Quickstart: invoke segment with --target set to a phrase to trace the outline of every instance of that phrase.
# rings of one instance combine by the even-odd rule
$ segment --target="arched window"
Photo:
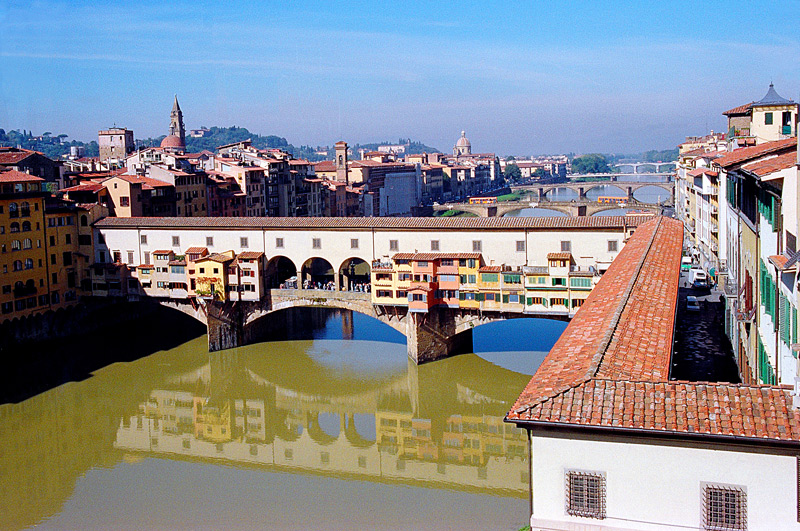
[[[24,269],[33,269],[34,265],[34,263],[33,259],[29,258],[27,260],[26,258],[24,265]]]
[[[22,261],[18,260],[17,260],[13,262],[13,271],[20,271],[24,268],[23,267]]]
[[[27,202],[22,202],[20,205],[20,216],[23,217],[29,217],[30,215],[30,204]]]
[[[32,247],[32,240],[28,238],[27,238],[23,240],[23,249],[31,249]]]
[[[24,232],[31,231],[31,223],[28,221],[24,221],[22,224],[22,231]]]
[[[19,217],[19,212],[17,203],[13,202],[9,204],[9,217],[11,218],[15,218]]]
[[[30,290],[35,289],[35,283],[33,279],[28,279],[25,285],[26,287],[26,288]]]
[[[88,226],[88,219],[86,215],[82,215],[81,218],[81,226]]]
[[[17,222],[12,222],[10,225],[10,231],[11,233],[15,233],[20,231],[20,224]]]
[[[14,289],[18,291],[24,289],[24,283],[21,281],[16,281],[14,285]]]
[[[17,251],[21,249],[21,242],[18,240],[13,240],[11,246],[12,251]]]

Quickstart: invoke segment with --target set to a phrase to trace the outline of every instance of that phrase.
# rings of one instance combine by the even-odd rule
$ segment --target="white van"
[[[699,268],[692,268],[689,273],[689,281],[693,287],[698,288],[705,288],[709,287],[709,281],[707,273],[703,270]]]

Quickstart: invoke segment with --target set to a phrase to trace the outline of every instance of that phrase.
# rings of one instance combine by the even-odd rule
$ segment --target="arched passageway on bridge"
[[[594,202],[600,197],[627,197],[627,190],[617,185],[606,183],[598,183],[594,184],[587,184],[586,189],[586,198]]]
[[[371,269],[368,263],[362,259],[355,257],[351,257],[342,262],[338,272],[340,285],[342,290],[351,291],[367,291],[370,284],[370,277]]]
[[[321,289],[337,289],[335,271],[332,266],[327,260],[318,257],[314,257],[309,259],[302,265],[301,275],[302,287],[311,287]]]
[[[376,441],[376,419],[374,414],[356,413],[351,413],[346,416],[345,436],[349,443],[355,447],[362,448],[366,448],[372,446]]]
[[[278,288],[288,279],[297,275],[297,269],[294,263],[288,258],[284,256],[276,256],[269,260],[266,269],[266,286],[273,289]]]
[[[545,191],[544,195],[544,199],[551,201],[570,201],[579,199],[579,192],[570,188],[562,187],[556,187]]]
[[[551,209],[538,207],[532,208],[528,207],[517,210],[507,212],[504,216],[511,217],[565,217],[570,215],[568,213]]]

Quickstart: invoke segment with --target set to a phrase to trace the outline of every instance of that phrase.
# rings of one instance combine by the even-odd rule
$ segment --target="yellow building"
[[[0,172],[0,268],[0,321],[21,317],[49,309],[50,302],[49,279],[47,273],[45,238],[44,199],[48,194],[41,189],[43,179],[15,170]]]
[[[196,265],[189,279],[191,285],[195,286],[195,291],[198,296],[220,301],[224,301],[227,299],[228,287],[228,279],[227,270],[228,266],[234,259],[234,251],[227,251],[223,253],[217,253],[202,257],[193,263]]]
[[[84,272],[89,266],[89,257],[81,256],[78,252],[78,215],[74,207],[60,202],[45,205],[46,233],[45,245],[47,257],[47,273],[50,284],[49,288],[51,309],[56,309],[77,303],[80,280]]]

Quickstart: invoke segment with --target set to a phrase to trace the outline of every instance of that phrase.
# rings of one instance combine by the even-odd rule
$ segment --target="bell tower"
[[[173,107],[170,116],[170,123],[169,134],[177,136],[181,139],[181,144],[185,146],[185,130],[182,113],[177,99],[177,95],[175,95]]]

